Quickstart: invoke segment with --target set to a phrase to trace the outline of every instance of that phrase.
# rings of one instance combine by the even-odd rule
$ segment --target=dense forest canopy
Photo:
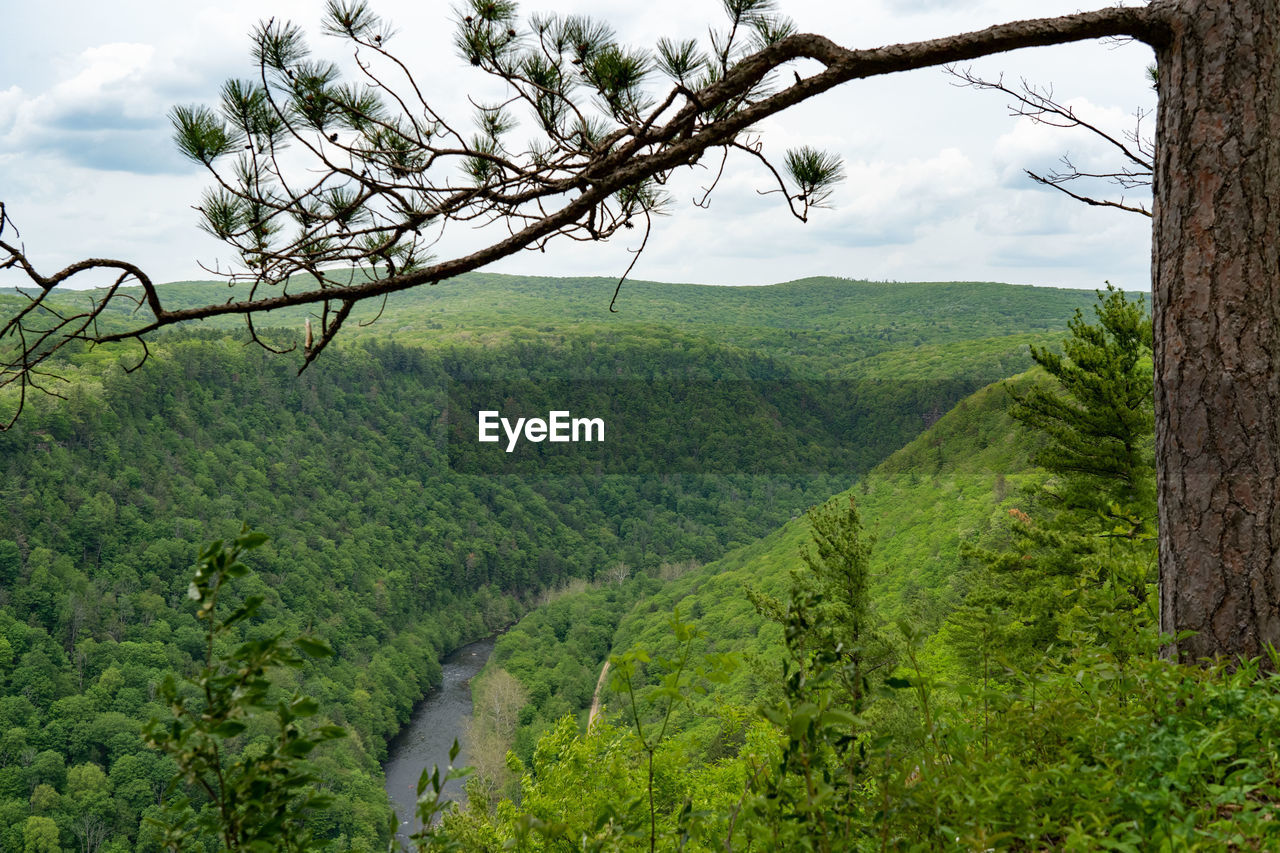
[[[1149,329],[1145,307],[1111,291],[1073,322],[1060,352],[1037,350],[1038,369],[977,392],[825,506],[714,563],[673,573],[658,589],[623,579],[564,597],[532,613],[501,638],[479,689],[478,714],[494,720],[495,695],[515,695],[522,709],[506,762],[478,762],[467,807],[447,815],[428,849],[552,849],[569,843],[591,850],[724,850],[1222,849],[1275,846],[1275,709],[1280,683],[1253,661],[1205,669],[1160,660],[1155,599],[1154,480]],[[476,735],[490,755],[496,727],[487,722]],[[578,703],[577,720],[555,715],[561,702]],[[591,690],[604,663],[613,688]]]
[[[13,429],[0,434],[0,617],[3,621],[5,730],[0,769],[9,846],[52,826],[63,847],[97,838],[98,849],[158,850],[159,834],[148,829],[176,769],[170,759],[142,747],[143,725],[166,711],[158,688],[167,672],[189,675],[205,657],[204,629],[186,600],[200,542],[231,538],[246,519],[270,538],[245,558],[255,573],[232,586],[231,601],[263,596],[256,620],[234,630],[247,639],[311,631],[336,653],[284,675],[280,690],[303,689],[351,736],[316,753],[315,769],[335,801],[310,828],[337,849],[382,849],[390,829],[377,761],[423,691],[438,678],[438,656],[461,642],[511,624],[549,589],[625,574],[658,582],[765,534],[875,465],[975,387],[1030,364],[1024,341],[1053,342],[1088,294],[997,285],[889,285],[826,280],[741,291],[641,283],[636,292],[650,307],[624,323],[580,323],[581,283],[496,277],[442,286],[436,306],[413,298],[389,306],[386,318],[420,346],[389,344],[374,326],[297,377],[289,364],[245,344],[233,327],[180,330],[155,342],[152,358],[135,373],[130,349],[67,350],[59,367],[72,379],[64,400],[36,400]],[[451,463],[445,413],[452,397],[497,382],[554,382],[564,376],[591,388],[626,388],[626,401],[660,410],[673,387],[714,391],[716,411],[772,412],[720,470],[694,463],[686,436],[661,434],[688,421],[682,410],[650,422],[644,435],[615,434],[620,446],[664,450],[665,463],[644,471],[609,472],[578,466],[550,475],[534,462],[502,476],[471,474]],[[537,719],[554,719],[578,709],[577,694],[534,690]],[[489,301],[506,291],[530,324],[512,327],[507,308]],[[66,780],[97,772],[103,777],[90,800]],[[271,731],[260,723],[232,743],[250,749]],[[962,319],[946,309],[954,299],[972,306]],[[283,342],[299,334],[296,327],[270,333]]]

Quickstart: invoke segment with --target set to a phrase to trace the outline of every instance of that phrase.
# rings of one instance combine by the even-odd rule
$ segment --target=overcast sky
[[[659,225],[633,274],[637,278],[719,284],[765,284],[813,275],[896,280],[982,280],[1092,288],[1108,280],[1131,291],[1149,288],[1150,221],[1146,217],[1082,205],[1027,180],[1022,169],[1048,170],[1066,152],[1084,167],[1115,165],[1114,157],[1087,135],[1039,127],[1008,117],[1004,95],[956,88],[943,71],[927,70],[851,83],[764,124],[766,150],[776,153],[803,142],[841,153],[850,178],[834,193],[834,207],[799,224],[767,195],[768,175],[745,160],[736,161],[705,211],[689,202],[708,172],[690,173],[675,184],[678,205]],[[340,57],[341,44],[317,35],[322,0],[190,0],[180,3],[147,0],[6,2],[4,34],[0,41],[0,195],[33,260],[46,272],[87,256],[133,260],[159,281],[207,278],[196,264],[231,260],[223,246],[198,230],[194,210],[206,176],[174,151],[165,114],[173,104],[212,102],[224,78],[250,76],[247,33],[261,16],[289,17],[314,34],[316,51]],[[869,47],[971,30],[1016,18],[1077,12],[1079,0],[973,0],[782,0],[780,6],[803,31],[822,32],[846,47]],[[1052,85],[1058,97],[1117,135],[1133,128],[1133,111],[1155,106],[1144,72],[1153,55],[1144,45],[1085,44],[1008,53],[973,65],[983,75]],[[398,25],[393,47],[412,63],[424,87],[467,117],[463,94],[482,85],[451,48],[451,2],[373,0],[373,8]],[[659,36],[696,37],[723,18],[719,0],[538,0],[521,4],[522,11],[585,11],[609,20],[626,43],[650,46]],[[631,259],[621,238],[603,247],[568,242],[543,254],[519,254],[493,270],[544,275],[619,275]],[[438,250],[473,245],[478,235],[460,233]]]

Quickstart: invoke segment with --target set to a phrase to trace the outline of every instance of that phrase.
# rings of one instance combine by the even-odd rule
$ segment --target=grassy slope
[[[1026,492],[1042,483],[1047,473],[1029,463],[1029,438],[1006,413],[1008,398],[1005,382],[991,384],[965,400],[922,435],[874,469],[856,491],[866,528],[877,537],[873,557],[873,596],[882,614],[891,617],[907,615],[915,605],[947,598],[950,579],[959,563],[961,543],[989,543],[1003,528],[1008,509],[1024,501]],[[1015,387],[1033,381],[1025,374],[1010,381]]]

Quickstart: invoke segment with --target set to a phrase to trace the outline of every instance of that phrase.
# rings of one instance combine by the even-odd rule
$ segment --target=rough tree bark
[[[1280,12],[1280,0],[1181,0],[1152,7],[1169,21],[1169,39],[1157,46],[1159,99],[1153,245],[1153,315],[1155,319],[1156,429],[1159,505],[1160,622],[1164,632],[1196,631],[1169,650],[1181,658],[1264,654],[1266,644],[1280,645]]]

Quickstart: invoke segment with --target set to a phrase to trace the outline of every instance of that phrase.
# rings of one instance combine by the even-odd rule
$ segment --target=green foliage
[[[273,701],[304,690],[353,735],[308,758],[332,807],[305,815],[317,844],[352,850],[382,850],[390,834],[376,762],[422,692],[438,677],[437,656],[460,642],[509,624],[548,587],[586,590],[556,599],[500,642],[494,657],[529,689],[510,769],[533,816],[618,847],[648,842],[650,821],[645,751],[606,723],[581,743],[560,718],[586,710],[602,664],[614,648],[647,647],[653,659],[680,654],[662,615],[678,607],[707,629],[706,650],[745,661],[717,691],[674,704],[668,731],[652,753],[654,821],[660,832],[686,826],[692,837],[724,839],[730,815],[759,768],[779,767],[785,741],[759,710],[841,700],[830,675],[819,694],[791,695],[777,675],[785,650],[783,628],[764,624],[741,594],[744,581],[781,600],[809,526],[799,519],[760,542],[755,539],[846,484],[911,437],[975,385],[1028,366],[1024,343],[1046,344],[1085,297],[1075,292],[968,283],[891,285],[826,279],[747,290],[634,282],[623,292],[619,316],[604,312],[614,281],[476,275],[391,299],[385,315],[400,339],[425,349],[380,344],[386,324],[350,331],[364,340],[334,350],[302,376],[224,336],[222,320],[163,338],[140,373],[124,376],[138,354],[105,347],[67,353],[67,401],[34,404],[31,419],[0,439],[0,717],[0,849],[22,849],[27,817],[53,819],[61,847],[83,846],[105,831],[99,850],[155,851],[161,842],[152,825],[175,765],[141,743],[142,722],[169,713],[156,689],[167,673],[197,674],[207,662],[206,626],[183,602],[198,536],[236,537],[230,517],[271,519],[272,542],[254,551],[257,573],[241,579],[233,596],[260,597],[255,622],[240,621],[214,652],[316,629],[332,642],[336,656],[274,670]],[[826,433],[802,401],[778,395],[751,458],[767,459],[771,474],[479,478],[453,471],[440,443],[445,383],[510,374],[542,383],[565,376],[654,381],[768,377],[793,390],[805,379],[849,378],[845,434]],[[1046,476],[1025,466],[1023,445],[990,392],[952,413],[862,482],[858,504],[881,545],[867,567],[875,614],[926,613],[928,624],[966,592],[957,573],[959,541],[1009,538],[1007,508]],[[232,741],[251,756],[277,742],[272,704]],[[733,391],[706,418],[763,411],[762,399]],[[907,730],[907,716],[880,699],[868,705],[867,720]],[[225,133],[271,134],[268,118],[222,116]],[[175,307],[207,298],[210,284],[166,285]],[[250,228],[254,211],[227,200],[227,228]],[[370,39],[383,26],[352,5],[343,14]],[[252,111],[256,90],[247,82],[228,92],[228,105]],[[369,96],[327,88],[320,107]],[[951,664],[933,642],[922,651],[927,666]],[[834,736],[814,731],[811,741],[831,755]],[[462,849],[502,844],[492,831]],[[350,200],[335,194],[331,214],[351,209]],[[593,761],[618,776],[600,785]],[[650,702],[652,685],[637,683],[637,700]],[[305,309],[281,317],[301,329]],[[285,347],[297,332],[269,331]],[[678,435],[655,435],[676,453]],[[538,752],[543,732],[557,745]],[[561,754],[585,763],[564,768]],[[622,706],[606,696],[606,715]]]
[[[428,770],[424,767],[416,784],[417,804],[417,816],[423,828],[411,837],[419,846],[439,850],[466,850],[467,847],[448,835],[440,833],[437,821],[440,816],[448,812],[452,803],[443,797],[444,786],[450,781],[464,779],[471,775],[471,767],[456,768],[453,764],[460,751],[460,744],[455,739],[449,753],[449,763],[443,775],[437,765]]]
[[[788,599],[785,603],[749,588],[746,593],[761,614],[784,627],[784,639],[802,678],[812,670],[833,673],[843,688],[845,702],[855,714],[861,711],[867,691],[868,673],[888,665],[886,645],[873,631],[868,590],[872,544],[865,535],[854,498],[849,494],[812,509],[806,514],[813,542],[800,550],[803,566],[791,569]]]
[[[825,206],[836,184],[844,179],[845,173],[840,157],[806,146],[787,151],[784,163],[787,173],[798,189],[797,199],[809,207],[820,207]]]
[[[305,634],[288,641],[278,634],[241,643],[219,654],[214,646],[229,639],[235,625],[253,618],[265,600],[251,595],[229,612],[220,612],[219,601],[225,584],[250,574],[240,555],[264,545],[268,537],[245,529],[231,542],[216,541],[202,549],[188,595],[197,605],[197,617],[205,622],[207,650],[203,668],[180,684],[170,676],[161,686],[161,695],[172,715],[168,720],[153,719],[144,730],[147,744],[171,756],[178,768],[178,779],[203,797],[197,802],[185,796],[166,802],[164,816],[157,819],[163,844],[174,851],[186,850],[201,837],[217,837],[228,851],[309,851],[319,847],[307,823],[308,814],[329,807],[333,798],[316,790],[319,778],[304,762],[319,743],[346,736],[346,729],[329,724],[306,727],[303,721],[319,713],[317,700],[296,691],[288,696],[277,696],[270,676],[276,667],[302,667],[305,656],[328,657],[333,651],[321,641]],[[274,738],[256,738],[249,747],[236,740],[253,726],[260,714],[272,717]]]
[[[929,772],[908,770],[913,757],[884,753],[885,792],[884,838],[891,849],[1002,849],[1026,847],[1075,850],[1211,850],[1247,847],[1270,849],[1280,838],[1280,831],[1269,816],[1280,796],[1275,783],[1275,707],[1280,683],[1274,675],[1260,675],[1255,661],[1238,669],[1183,667],[1153,658],[1122,664],[1106,652],[1092,651],[1065,664],[1022,673],[1016,687],[991,697],[992,714],[982,716],[980,690],[937,687],[960,695],[956,708],[942,710],[931,736],[944,760],[931,764]]]
[[[522,850],[573,849],[612,851],[667,848],[667,838],[691,832],[703,816],[681,774],[686,762],[668,736],[675,719],[674,711],[695,695],[706,695],[710,684],[723,683],[734,663],[723,655],[694,655],[703,633],[676,612],[666,622],[677,653],[669,658],[638,647],[611,657],[613,690],[621,695],[630,727],[620,730],[605,722],[596,723],[581,737],[571,717],[562,718],[541,740],[528,765],[511,756],[512,769],[522,772],[518,790],[519,809],[504,799],[492,815],[474,796],[468,809],[447,813],[440,829],[431,834],[428,850],[499,850],[506,843]],[[657,683],[641,692],[640,685],[655,678]]]
[[[672,634],[680,652],[673,658],[660,657],[653,662],[647,650],[635,648],[609,659],[614,671],[612,686],[614,690],[625,695],[630,710],[636,738],[646,756],[647,782],[646,792],[649,809],[649,848],[651,852],[656,849],[657,837],[654,780],[654,760],[656,752],[666,737],[674,709],[687,698],[685,691],[691,688],[683,679],[689,666],[694,643],[701,636],[695,626],[682,620],[677,610],[671,618]],[[641,667],[654,662],[662,672],[655,687],[648,696],[647,708],[636,695],[636,683]],[[646,721],[649,727],[646,734]]]
[[[1082,512],[1136,526],[1128,535],[1148,534],[1154,525],[1154,489],[1152,323],[1143,301],[1129,302],[1124,293],[1108,285],[1107,294],[1098,293],[1097,325],[1088,324],[1077,309],[1061,354],[1032,346],[1033,359],[1055,380],[1055,387],[1036,385],[1016,397],[1010,413],[1021,423],[1045,436],[1047,443],[1034,455],[1034,462],[1062,478],[1056,495],[1077,525],[1090,523],[1080,516]]]
[[[1033,366],[1024,344],[1054,345],[1076,309],[1088,309],[1093,295],[1084,291],[977,282],[876,282],[816,277],[759,288],[714,287],[629,280],[619,298],[616,314],[606,310],[617,279],[593,278],[551,278],[473,273],[430,287],[391,295],[381,315],[377,306],[356,306],[343,335],[384,341],[393,328],[397,345],[429,347],[536,341],[546,345],[575,332],[608,340],[642,339],[688,350],[712,341],[783,361],[802,376],[872,377],[882,379],[964,377],[985,385]],[[159,286],[162,298],[175,309],[245,296],[243,287],[211,282],[185,282]],[[310,309],[302,307],[273,312],[273,323],[300,330]],[[244,326],[237,318],[214,318],[201,325],[236,332]],[[122,309],[100,319],[105,328],[121,328],[130,315]],[[127,348],[101,346],[93,352],[114,362]],[[76,308],[74,297],[53,295],[51,307]],[[0,306],[21,307],[21,297],[0,291]],[[132,364],[139,354],[127,347]]]
[[[642,846],[656,823],[655,849],[701,851],[732,849],[843,850],[1101,849],[1142,850],[1270,849],[1280,842],[1277,824],[1280,676],[1261,672],[1257,661],[1207,668],[1176,665],[1156,657],[1156,639],[1126,602],[1093,591],[1091,626],[1073,605],[1065,615],[1058,649],[1034,658],[1018,654],[1017,628],[971,598],[935,635],[929,625],[900,624],[899,668],[874,689],[862,714],[849,713],[837,675],[819,655],[810,669],[792,668],[755,696],[774,696],[726,754],[707,752],[707,730],[690,715],[676,716],[654,752],[656,822],[645,808],[647,750],[631,735],[605,725],[580,735],[568,719],[543,738],[522,780],[518,801],[501,802],[493,812],[469,810],[446,821],[446,832],[478,842],[474,849],[557,850],[551,839],[574,839],[575,849],[620,850]],[[890,484],[916,474],[922,489],[932,476],[955,485],[1001,459],[1009,490],[993,504],[990,476],[979,477],[984,496],[959,495],[997,519],[1004,501],[1025,500],[1014,483],[1040,484],[1044,473],[1022,481],[1026,442],[1004,414],[1001,390],[994,387],[957,411],[872,473],[868,502],[884,507]],[[676,579],[625,617],[618,638],[656,638],[660,609],[667,600],[705,609],[709,644],[746,650],[753,633],[735,626],[726,605],[745,574],[780,595],[792,567],[774,557],[802,545],[801,525],[795,524],[736,555]],[[698,714],[735,695],[732,682],[699,702]],[[993,453],[984,428],[1001,424],[1011,443]],[[1092,556],[1103,567],[1121,552],[1105,548]],[[679,645],[648,639],[650,656]],[[663,784],[664,761],[680,770]],[[792,622],[782,637],[804,636]],[[1114,622],[1109,634],[1099,632],[1100,619]],[[830,509],[845,516],[845,498]],[[932,521],[911,529],[922,537]],[[954,493],[940,492],[954,507]]]
[[[869,672],[889,664],[883,642],[871,631],[867,579],[871,543],[865,538],[852,496],[812,509],[807,516],[813,541],[800,550],[805,569],[792,569],[789,597],[785,605],[758,594],[751,596],[764,615],[783,624],[785,642],[794,667],[784,662],[781,674],[783,690],[779,702],[761,708],[763,717],[778,728],[780,751],[772,763],[757,763],[743,794],[741,829],[731,821],[723,845],[731,848],[736,831],[750,843],[757,842],[774,849],[809,849],[829,851],[853,844],[859,832],[849,817],[864,786],[865,746],[857,742],[867,723],[859,716],[868,702]]]
[[[61,853],[61,849],[59,842],[59,831],[56,823],[51,818],[33,815],[26,820],[23,826],[23,853]]]
[[[706,619],[708,646],[745,655],[748,670],[792,657],[781,677],[726,683],[681,714],[661,704],[671,685],[629,690],[657,702],[664,728],[659,746],[604,726],[578,736],[566,721],[543,738],[515,802],[501,802],[492,813],[472,810],[449,826],[493,848],[555,849],[550,838],[585,840],[582,850],[632,849],[651,837],[654,850],[1270,849],[1280,843],[1276,821],[1279,678],[1251,661],[1205,669],[1160,661],[1150,619],[1149,464],[1149,399],[1143,395],[1145,313],[1114,292],[1100,296],[1099,326],[1073,322],[1063,358],[1036,351],[1049,374],[1017,379],[1013,396],[1054,414],[1051,428],[1027,436],[1009,419],[999,387],[975,395],[873,471],[857,490],[866,516],[895,547],[889,555],[870,556],[849,495],[841,496],[813,515],[711,565],[675,578],[622,617],[614,646],[633,647],[632,660],[661,655],[678,663],[681,644],[657,629],[662,608],[677,602]],[[934,595],[931,618],[900,622],[899,667],[852,702],[843,675],[859,664],[841,652],[865,631],[878,608],[920,614],[911,582]],[[705,718],[745,701],[756,704],[742,736],[713,751]],[[762,613],[782,625],[781,635],[738,620],[733,605],[745,578]],[[667,787],[646,785],[646,763],[661,767],[665,758],[682,768]],[[964,566],[963,542],[982,542],[990,559]],[[636,806],[646,790],[663,791],[652,813]],[[793,558],[808,531],[816,542],[798,567]],[[592,790],[585,780],[608,777],[610,791]],[[884,596],[864,609],[868,589]],[[1092,440],[1097,458],[1079,459]],[[567,802],[564,791],[591,792]]]
[[[543,602],[498,639],[485,673],[500,668],[515,677],[527,691],[527,700],[519,711],[518,724],[510,748],[525,762],[531,761],[538,739],[567,715],[579,714],[591,705],[602,666],[610,656],[619,622],[643,596],[660,588],[660,580],[645,574],[631,574],[619,581],[610,580],[606,571],[592,586],[580,581],[548,594]],[[619,566],[614,566],[615,577],[623,574]]]
[[[982,637],[995,630],[1006,656],[1022,656],[1024,664],[1040,656],[1049,645],[1099,642],[1116,654],[1140,653],[1151,644],[1141,633],[1153,625],[1155,489],[1151,355],[1151,319],[1141,302],[1129,302],[1121,291],[1098,292],[1097,325],[1088,324],[1077,311],[1061,355],[1035,348],[1031,352],[1052,379],[1012,394],[1011,415],[1042,440],[1032,459],[1052,474],[1031,514],[1014,509],[1013,540],[1004,552],[974,549],[984,567],[972,575],[966,606],[951,621],[971,621],[978,612],[986,613]],[[952,637],[972,631],[950,630]]]
[[[0,586],[0,704],[0,796],[15,802],[16,818],[0,825],[0,848],[22,848],[21,825],[31,811],[29,782],[54,788],[63,846],[75,843],[67,769],[96,763],[109,779],[106,847],[157,850],[147,824],[172,769],[140,743],[143,722],[167,713],[155,690],[168,672],[191,674],[206,657],[203,625],[183,603],[200,537],[235,538],[234,517],[270,518],[272,541],[254,552],[258,574],[244,579],[242,595],[264,597],[250,639],[315,629],[333,644],[336,655],[285,671],[282,690],[304,689],[353,734],[312,761],[335,805],[313,821],[316,835],[340,849],[380,849],[389,835],[377,763],[417,700],[438,676],[437,657],[463,641],[511,624],[545,589],[600,580],[596,604],[553,606],[537,629],[535,651],[516,648],[507,667],[531,692],[514,751],[530,762],[539,736],[564,715],[585,711],[620,622],[619,649],[637,641],[662,650],[663,622],[641,637],[624,616],[641,597],[669,613],[696,580],[710,597],[683,610],[716,627],[712,652],[742,640],[752,656],[782,648],[738,593],[743,572],[707,581],[688,568],[745,545],[842,487],[925,426],[920,414],[945,408],[983,376],[1003,376],[1010,361],[1001,348],[972,340],[1027,328],[1061,328],[1079,294],[991,285],[894,285],[818,280],[744,291],[640,282],[624,293],[623,315],[604,312],[612,282],[479,275],[390,301],[385,317],[423,350],[381,344],[371,326],[357,345],[335,349],[299,379],[290,365],[244,348],[216,328],[179,332],[153,344],[153,360],[129,376],[138,354],[105,347],[67,353],[66,402],[34,401],[27,420],[0,437]],[[651,477],[470,477],[452,469],[442,443],[443,388],[456,379],[515,375],[539,384],[563,376],[654,384],[766,377],[781,389],[854,370],[873,352],[876,382],[851,384],[851,400],[822,398],[842,432],[821,426],[796,395],[762,398],[726,382],[707,421],[751,411],[762,431],[742,449],[769,473],[675,474],[656,468]],[[704,719],[706,754],[727,754],[745,734],[737,700]],[[732,676],[742,697],[767,687],[758,667],[745,666]],[[165,285],[176,306],[208,296],[208,284]],[[955,346],[967,353],[957,370],[942,369],[941,354]],[[647,437],[678,457],[680,434]],[[917,365],[911,347],[927,338],[940,340]],[[621,563],[632,578],[619,585],[606,579]],[[262,332],[286,347],[296,332]],[[900,376],[929,380],[919,385],[881,381]],[[542,668],[536,648],[555,648]],[[305,311],[282,318],[300,329]],[[235,97],[253,100],[247,83]]]
[[[696,40],[690,39],[675,42],[664,37],[657,42],[657,65],[660,70],[675,81],[686,85],[691,75],[705,64],[706,56],[702,53]]]
[[[234,130],[230,130],[216,112],[206,107],[178,106],[171,111],[170,119],[175,128],[175,140],[181,152],[195,162],[206,165],[236,147],[243,138]],[[209,222],[215,221],[210,217]]]

